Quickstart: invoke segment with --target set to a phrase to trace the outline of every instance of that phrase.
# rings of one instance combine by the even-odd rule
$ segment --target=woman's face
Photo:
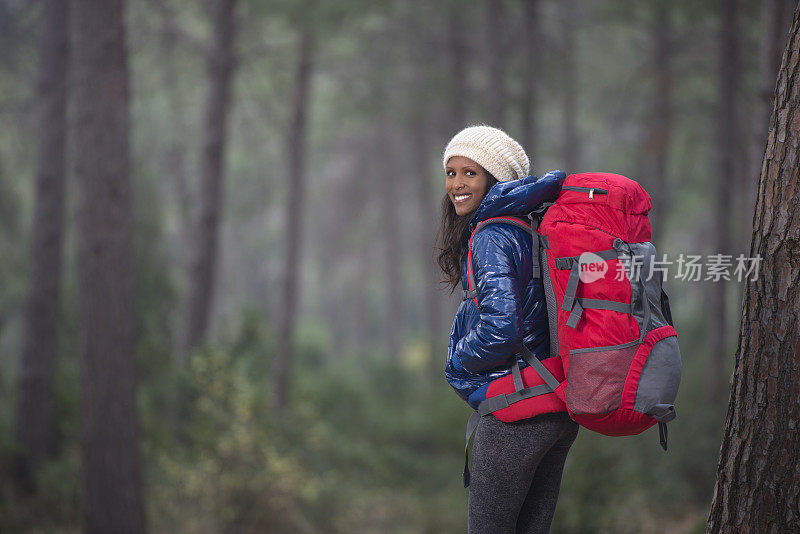
[[[455,208],[456,213],[460,216],[465,215],[477,209],[488,190],[488,174],[481,166],[470,159],[462,156],[453,156],[448,161],[445,169],[446,175],[446,191]]]

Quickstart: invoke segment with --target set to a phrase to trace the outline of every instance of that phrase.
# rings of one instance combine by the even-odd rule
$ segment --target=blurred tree
[[[198,198],[197,219],[195,223],[185,310],[185,322],[178,350],[185,354],[202,342],[206,334],[211,309],[217,258],[219,230],[223,190],[223,173],[224,157],[227,138],[227,118],[229,113],[231,80],[234,68],[235,0],[216,0],[211,16],[213,25],[212,43],[207,53],[208,88],[202,134],[200,176],[200,188]]]
[[[344,207],[347,211],[347,221],[345,228],[355,229],[349,234],[347,249],[348,253],[354,260],[353,270],[350,274],[347,285],[347,300],[350,304],[351,324],[349,335],[349,342],[350,350],[358,358],[364,361],[368,355],[366,350],[369,345],[370,335],[368,305],[371,265],[367,260],[370,242],[363,238],[367,228],[357,223],[365,220],[365,213],[370,197],[370,183],[364,183],[360,172],[354,172],[348,187],[350,192],[347,203]],[[356,164],[356,168],[362,169],[366,167],[366,155],[369,151],[365,149],[360,151],[360,155]]]
[[[23,341],[18,381],[15,426],[16,438],[21,449],[15,471],[18,487],[34,491],[35,471],[42,458],[56,452],[56,429],[53,417],[53,377],[57,348],[58,316],[60,299],[61,257],[63,237],[63,217],[65,198],[66,160],[65,156],[67,129],[66,118],[68,39],[68,3],[60,0],[46,0],[43,10],[39,69],[36,94],[38,113],[37,122],[38,152],[29,276],[25,310]]]
[[[539,0],[523,0],[524,8],[524,46],[521,47],[524,55],[522,102],[520,108],[522,127],[521,144],[532,158],[537,152],[537,108],[538,87],[537,76],[541,76],[543,49],[545,42],[541,34],[539,7]]]
[[[718,84],[719,97],[717,110],[716,169],[714,232],[715,254],[731,254],[731,203],[733,197],[731,183],[736,183],[736,176],[739,169],[736,161],[740,137],[736,99],[741,69],[738,46],[737,0],[719,0],[718,7],[720,24],[718,28],[719,35]],[[709,315],[710,334],[709,369],[709,399],[715,404],[723,401],[724,365],[727,354],[726,346],[728,327],[726,319],[728,285],[722,279],[710,284]]]
[[[672,6],[663,2],[655,3],[651,28],[651,34],[653,50],[653,62],[654,86],[648,138],[645,152],[650,165],[652,210],[650,214],[652,229],[652,242],[659,243],[664,230],[666,207],[670,205],[667,167],[672,126],[671,47],[672,24],[671,22]]]
[[[466,125],[468,119],[467,106],[470,99],[470,84],[471,78],[468,74],[468,59],[470,51],[469,46],[471,40],[464,38],[466,24],[463,10],[456,7],[447,14],[448,19],[444,21],[447,27],[447,52],[449,67],[449,77],[448,90],[450,104],[448,126],[448,134],[453,135]]]
[[[576,26],[578,22],[576,15],[576,6],[573,0],[564,0],[559,4],[560,14],[560,25],[562,29],[561,40],[561,61],[563,72],[560,92],[562,97],[562,111],[563,137],[561,149],[561,160],[567,173],[573,173],[580,172],[581,158],[581,149],[578,135],[577,118],[578,114],[577,47]]]
[[[424,359],[429,366],[429,377],[439,382],[441,371],[441,350],[434,342],[442,337],[442,294],[438,289],[438,267],[434,258],[434,240],[437,223],[436,210],[440,193],[433,188],[439,174],[432,174],[431,164],[435,157],[431,150],[436,145],[432,144],[436,127],[436,115],[461,114],[456,121],[451,115],[445,121],[447,130],[463,128],[465,76],[456,74],[463,66],[458,64],[458,54],[464,50],[465,41],[459,32],[448,32],[441,35],[432,30],[432,22],[448,17],[447,26],[452,24],[462,28],[458,23],[463,17],[460,9],[447,10],[448,5],[432,5],[408,10],[404,24],[416,26],[417,35],[403,43],[404,56],[399,60],[416,66],[413,73],[408,73],[401,81],[405,84],[397,90],[400,109],[410,108],[410,113],[395,113],[403,122],[402,136],[395,139],[401,158],[405,152],[410,158],[409,166],[414,176],[411,185],[419,213],[415,225],[401,225],[401,229],[410,228],[409,238],[415,251],[421,278],[407,277],[413,288],[405,300],[408,310],[419,315],[421,327],[418,331],[423,342]],[[440,50],[439,61],[429,61],[432,50]],[[437,97],[444,92],[439,89],[446,91],[446,105],[441,105]],[[435,83],[441,79],[447,80],[443,85]],[[420,99],[419,94],[428,97]],[[402,189],[402,180],[398,185]]]
[[[507,21],[504,0],[485,0],[486,21],[486,43],[483,47],[486,53],[487,63],[485,94],[488,100],[488,111],[487,116],[490,124],[503,129],[508,129],[505,124],[506,112],[506,89],[507,83],[505,78],[506,66],[506,53],[505,46]],[[457,38],[462,40],[465,34],[463,31]]]
[[[186,233],[192,220],[192,206],[191,189],[188,183],[186,157],[186,146],[185,139],[187,131],[186,120],[182,94],[178,82],[179,73],[176,55],[176,50],[183,33],[180,29],[176,14],[168,2],[162,1],[155,1],[155,6],[160,10],[163,28],[160,34],[161,44],[164,54],[162,65],[164,78],[163,82],[168,101],[172,119],[176,126],[169,132],[168,145],[166,152],[166,170],[173,183],[181,220],[181,235]],[[181,244],[185,244],[183,238]]]
[[[179,60],[176,54],[178,46],[185,33],[181,31],[177,17],[170,3],[165,1],[154,1],[155,6],[160,10],[163,27],[160,35],[163,52],[163,84],[170,110],[170,116],[173,126],[168,133],[168,138],[164,166],[173,187],[179,213],[179,235],[178,244],[180,248],[177,256],[182,267],[187,267],[187,248],[191,243],[190,239],[193,217],[193,208],[192,189],[189,183],[186,156],[186,138],[188,130],[186,123],[187,115],[182,92],[179,83]],[[173,351],[177,357],[175,363],[180,367],[180,350]]]
[[[796,431],[800,423],[800,353],[797,345],[800,338],[800,263],[796,260],[800,249],[800,210],[798,206],[798,141],[800,135],[800,5],[795,11],[780,70],[760,180],[749,256],[759,255],[763,258],[759,276],[747,281],[731,396],[726,421],[725,437],[721,448],[715,491],[707,528],[707,533],[783,533],[800,531],[800,434]]]
[[[402,191],[406,184],[399,183],[398,162],[389,107],[391,99],[390,94],[391,80],[379,82],[377,102],[384,102],[378,108],[374,124],[375,130],[373,151],[379,158],[376,164],[380,170],[376,174],[379,184],[381,208],[380,213],[381,236],[380,245],[384,255],[384,275],[382,284],[386,291],[386,297],[384,307],[386,314],[383,321],[383,339],[389,361],[397,361],[400,349],[400,342],[405,326],[403,285],[400,266],[402,243],[399,230],[399,199],[403,197]]]
[[[444,331],[442,320],[442,294],[439,290],[439,271],[434,252],[436,226],[438,222],[436,215],[436,200],[439,196],[434,189],[430,168],[431,142],[431,129],[428,114],[430,110],[420,104],[415,107],[416,113],[408,135],[411,140],[416,178],[416,190],[420,213],[418,224],[419,235],[415,239],[419,248],[419,261],[422,268],[423,281],[420,285],[422,290],[422,299],[418,302],[424,302],[423,320],[425,325],[423,329],[427,352],[426,359],[430,364],[431,375],[438,383],[441,372],[441,352],[434,342],[441,337]],[[423,89],[419,92],[424,95],[427,91]]]
[[[302,270],[300,260],[302,227],[305,191],[305,164],[307,140],[306,130],[312,70],[313,38],[314,29],[307,18],[300,17],[297,60],[295,67],[295,82],[291,121],[286,135],[287,176],[289,187],[289,199],[286,207],[285,232],[286,253],[283,267],[282,303],[278,334],[279,338],[275,372],[275,402],[277,410],[282,410],[287,402],[290,376],[290,365],[294,357],[293,341],[296,318],[296,312],[300,295],[298,280]]]
[[[136,326],[133,263],[133,218],[131,186],[129,176],[129,139],[128,80],[123,1],[74,0],[71,6],[74,55],[75,169],[77,196],[78,291],[78,317],[80,368],[84,528],[87,533],[140,533],[146,531],[139,447],[139,427],[136,399],[135,365]]]

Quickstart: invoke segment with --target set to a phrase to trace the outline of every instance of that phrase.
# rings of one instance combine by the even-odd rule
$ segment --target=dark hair
[[[462,216],[457,215],[455,208],[448,194],[444,194],[441,204],[441,220],[436,239],[436,249],[438,253],[437,262],[445,277],[441,282],[450,288],[450,295],[454,292],[461,282],[462,273],[461,268],[461,258],[467,246],[469,237],[469,224],[475,210]],[[499,181],[486,170],[488,178],[487,195],[490,188]]]

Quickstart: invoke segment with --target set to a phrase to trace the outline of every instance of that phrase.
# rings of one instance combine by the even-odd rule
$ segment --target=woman
[[[546,306],[541,279],[532,277],[532,239],[525,230],[508,224],[492,224],[475,234],[472,243],[472,263],[478,292],[476,297],[462,300],[451,329],[445,375],[451,387],[475,409],[485,398],[490,382],[509,374],[515,357],[521,369],[528,366],[520,354],[523,343],[541,361],[549,356],[549,338]],[[556,505],[565,458],[577,434],[577,427],[559,401],[557,410],[509,423],[501,422],[491,414],[480,418],[473,444],[469,493],[468,521],[470,534],[535,533],[548,532]],[[466,266],[468,237],[479,222],[501,214],[525,217],[542,203],[556,197],[565,176],[560,172],[550,173],[538,180],[529,175],[529,160],[523,148],[503,131],[487,126],[473,126],[460,131],[446,146],[443,161],[446,175],[441,224],[438,237],[439,264],[452,291],[460,284],[467,290]]]

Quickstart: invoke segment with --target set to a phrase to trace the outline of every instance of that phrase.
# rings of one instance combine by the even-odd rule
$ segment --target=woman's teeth
[[[463,194],[459,195],[455,195],[454,197],[454,199],[456,202],[460,202],[466,200],[472,194]]]

